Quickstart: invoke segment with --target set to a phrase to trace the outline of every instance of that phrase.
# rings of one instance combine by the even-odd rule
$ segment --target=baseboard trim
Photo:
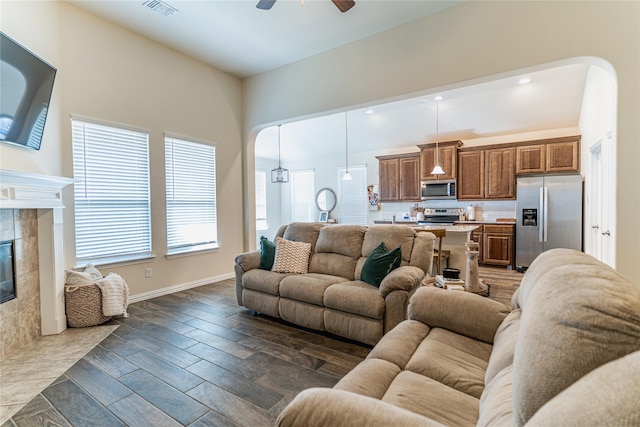
[[[135,295],[129,297],[129,303],[133,303],[142,301],[161,296],[170,294],[208,284],[215,283],[224,280],[235,278],[235,273],[228,273],[222,275],[214,276],[180,284],[167,287]]]

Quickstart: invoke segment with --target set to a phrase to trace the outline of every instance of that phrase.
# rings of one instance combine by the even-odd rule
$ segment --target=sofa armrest
[[[397,426],[410,427],[442,427],[442,424],[428,418],[379,400],[373,398],[342,390],[321,388],[311,388],[300,392],[290,404],[281,412],[276,421],[276,425],[281,427],[298,426],[312,427],[316,426],[321,427],[329,426],[336,427],[346,426],[379,427]]]
[[[394,290],[403,290],[412,293],[419,285],[425,274],[421,268],[412,266],[402,266],[390,272],[382,281],[379,288],[381,295],[385,297]]]
[[[258,268],[260,264],[260,251],[250,251],[252,252],[247,252],[239,254],[235,258],[235,264],[240,266],[244,272],[254,269]]]
[[[409,319],[418,320],[431,327],[437,327],[449,330],[488,343],[492,343],[496,330],[510,311],[508,306],[478,295],[461,291],[449,291],[433,287],[420,287],[411,298],[408,310]]]
[[[242,291],[242,277],[244,273],[250,270],[259,268],[260,262],[260,251],[253,251],[242,253],[236,256],[234,268],[235,276],[235,285],[237,301],[240,306],[243,306]]]

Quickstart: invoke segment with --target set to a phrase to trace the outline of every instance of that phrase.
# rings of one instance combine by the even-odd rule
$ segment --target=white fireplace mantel
[[[73,183],[73,179],[32,173],[0,169],[0,209],[38,209],[38,225],[39,273],[42,335],[58,334],[66,329],[66,319],[64,301],[64,269],[63,218],[62,211],[64,207],[62,197],[63,188]]]

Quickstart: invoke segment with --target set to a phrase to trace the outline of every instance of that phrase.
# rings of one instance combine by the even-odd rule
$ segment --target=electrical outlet
[[[145,271],[145,277],[148,278],[152,277],[152,269],[150,268],[146,268]]]

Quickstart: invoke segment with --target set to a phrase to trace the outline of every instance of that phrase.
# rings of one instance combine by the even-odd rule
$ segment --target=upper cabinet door
[[[484,187],[485,152],[481,150],[475,151],[462,151],[458,152],[458,163],[457,198],[461,200],[476,200],[484,198]]]
[[[420,186],[420,158],[416,155],[415,157],[403,158],[399,158],[399,174],[400,178],[399,191],[400,201],[421,201]]]
[[[395,201],[399,201],[399,159],[395,158],[396,159],[379,159],[379,181],[380,201],[384,202]]]
[[[560,142],[549,144],[547,146],[546,160],[547,166],[547,172],[571,172],[580,170],[579,159],[579,140],[573,140],[575,141]]]
[[[546,161],[546,144],[537,144],[539,145],[519,146],[516,147],[516,174],[535,173],[544,173],[546,169],[545,161]]]
[[[457,175],[457,148],[462,145],[462,141],[447,141],[438,144],[438,159],[440,164],[445,172],[443,175],[432,175],[431,173],[436,163],[436,155],[435,144],[427,144],[417,145],[420,149],[420,168],[421,172],[420,179],[427,181],[441,179],[456,179]]]
[[[490,199],[515,199],[515,170],[514,166],[515,150],[514,146],[506,148],[493,149],[485,151],[485,198]]]

